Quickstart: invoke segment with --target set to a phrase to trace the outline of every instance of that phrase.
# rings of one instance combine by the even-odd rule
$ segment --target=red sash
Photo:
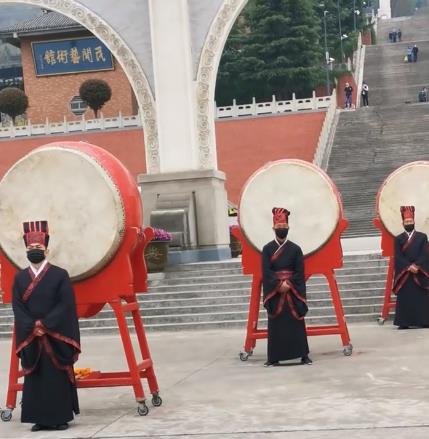
[[[296,320],[303,320],[305,316],[299,316],[294,302],[292,296],[293,295],[299,300],[305,304],[307,304],[306,299],[300,295],[300,294],[289,280],[293,276],[294,272],[285,270],[276,272],[276,275],[279,280],[279,286],[285,281],[290,289],[286,292],[281,292],[276,289],[270,292],[265,298],[263,303],[264,305],[277,294],[279,294],[280,298],[275,311],[273,314],[268,313],[269,318],[275,318],[279,316],[282,312],[287,301],[288,306],[291,313]]]

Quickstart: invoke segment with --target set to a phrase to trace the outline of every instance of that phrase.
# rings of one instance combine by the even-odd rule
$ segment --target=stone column
[[[159,152],[160,174],[142,174],[139,178],[144,208],[144,223],[150,225],[150,213],[156,209],[157,195],[167,196],[171,194],[193,194],[196,208],[196,235],[199,239],[193,243],[193,249],[173,255],[176,262],[223,259],[230,256],[225,175],[216,169],[203,169],[199,149],[197,122],[197,102],[196,83],[193,72],[190,20],[187,0],[149,0],[149,12],[150,16],[155,95],[159,142]]]
[[[195,101],[192,66],[192,52],[188,5],[187,0],[149,0],[153,64],[155,84],[155,94],[158,124],[160,160],[160,173],[168,172],[187,171],[191,169],[198,169],[198,158]]]
[[[391,18],[391,0],[380,0],[378,12],[378,16],[383,18],[387,18],[387,19]]]

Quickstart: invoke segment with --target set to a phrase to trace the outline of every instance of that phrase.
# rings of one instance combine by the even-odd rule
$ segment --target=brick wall
[[[25,92],[28,96],[30,105],[27,114],[32,123],[44,123],[47,118],[53,122],[63,121],[65,115],[68,120],[77,120],[82,116],[75,116],[70,110],[70,102],[73,97],[78,95],[81,83],[88,79],[102,79],[109,83],[112,90],[112,98],[101,110],[105,117],[117,116],[120,110],[125,117],[137,113],[137,105],[130,84],[123,70],[118,62],[114,59],[114,71],[108,71],[62,75],[40,77],[36,77],[31,47],[31,39],[21,39],[22,58]],[[37,37],[37,41],[58,39],[58,35],[47,37]],[[84,117],[93,118],[93,112],[89,108]],[[69,34],[66,38],[72,38]],[[80,34],[72,36],[83,36]]]
[[[246,119],[221,121],[216,122],[217,148],[219,169],[225,172],[227,178],[226,185],[229,200],[238,203],[242,187],[248,178],[260,167],[269,161],[287,158],[297,158],[312,162],[326,113],[321,111],[279,116],[250,118]],[[139,129],[127,129],[88,133],[76,133],[60,136],[50,136],[16,139],[0,140],[0,179],[16,161],[35,148],[56,141],[84,141],[104,148],[117,157],[128,168],[135,178],[146,171],[143,131]]]

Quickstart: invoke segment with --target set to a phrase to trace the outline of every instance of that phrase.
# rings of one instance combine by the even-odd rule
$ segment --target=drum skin
[[[133,177],[120,161],[111,154],[100,147],[82,142],[60,142],[46,145],[31,152],[52,148],[61,148],[65,150],[74,150],[86,155],[101,166],[117,188],[122,202],[124,223],[120,241],[117,250],[105,264],[87,277],[74,279],[74,287],[80,316],[89,316],[95,314],[107,302],[118,298],[130,296],[139,291],[146,291],[147,274],[143,257],[143,252],[145,237],[141,226],[142,222],[142,209],[140,195]],[[7,304],[11,299],[11,287],[17,268],[2,250],[1,254],[3,301]],[[40,203],[44,203],[49,194],[40,194]],[[74,213],[72,209],[64,214],[73,219]],[[84,254],[87,243],[81,242],[82,254]],[[91,202],[89,187],[87,202]],[[23,244],[21,249],[25,254],[25,248]],[[61,251],[67,252],[67,248],[61,248]],[[33,218],[38,220],[50,218]],[[51,236],[55,231],[50,229]],[[62,267],[67,269],[67,265]]]
[[[319,168],[311,163],[300,160],[288,159],[268,163],[253,174],[246,183],[242,191],[239,207],[239,224],[247,240],[256,250],[261,251],[263,246],[274,238],[271,208],[276,207],[284,207],[290,211],[289,222],[290,229],[288,237],[292,241],[300,245],[305,256],[315,253],[328,242],[336,230],[342,214],[342,203],[340,194],[331,179]]]
[[[378,193],[376,201],[376,210],[379,218],[384,228],[390,235],[395,236],[403,232],[402,220],[400,212],[400,206],[405,205],[414,205],[416,209],[415,216],[416,229],[429,235],[429,205],[428,201],[429,187],[429,161],[418,161],[409,163],[393,171],[386,179],[381,186]]]

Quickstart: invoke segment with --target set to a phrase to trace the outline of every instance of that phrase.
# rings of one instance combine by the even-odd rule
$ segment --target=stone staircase
[[[342,112],[338,124],[328,167],[328,173],[334,180],[343,198],[345,217],[351,222],[344,235],[349,237],[356,236],[369,236],[378,234],[378,230],[373,227],[372,220],[375,214],[375,204],[377,192],[385,179],[393,170],[409,162],[417,160],[429,160],[429,104],[414,104],[408,105],[363,108],[356,111]]]
[[[226,262],[189,264],[175,267],[174,271],[165,272],[164,278],[153,278],[149,285],[149,292],[138,296],[146,330],[185,330],[211,329],[227,327],[240,327],[244,329],[246,325],[251,281],[251,277],[242,275],[240,260]],[[337,270],[336,274],[346,316],[348,322],[365,321],[375,321],[381,310],[387,266],[387,261],[377,254],[366,255],[346,256],[344,269]],[[335,316],[326,280],[316,275],[308,281],[309,314],[307,320],[308,324],[327,324],[335,321]],[[81,333],[107,333],[117,331],[116,322],[112,311],[106,306],[96,317],[80,320]],[[12,328],[12,311],[10,305],[0,305],[0,338],[10,337]],[[266,319],[265,312],[261,306],[261,323],[265,325]]]
[[[429,84],[429,8],[423,8],[417,16],[379,21],[378,45],[366,47],[365,70],[364,77],[370,88],[369,99],[370,107],[341,112],[339,119],[328,166],[328,173],[333,179],[342,194],[346,218],[350,219],[350,225],[343,236],[350,237],[378,235],[372,223],[375,212],[376,195],[382,182],[392,171],[406,163],[417,160],[429,160],[429,103],[417,104],[417,95],[422,86]],[[420,50],[418,63],[403,63],[407,45],[418,43]],[[388,31],[400,27],[403,33],[403,43],[389,43],[387,35]]]

